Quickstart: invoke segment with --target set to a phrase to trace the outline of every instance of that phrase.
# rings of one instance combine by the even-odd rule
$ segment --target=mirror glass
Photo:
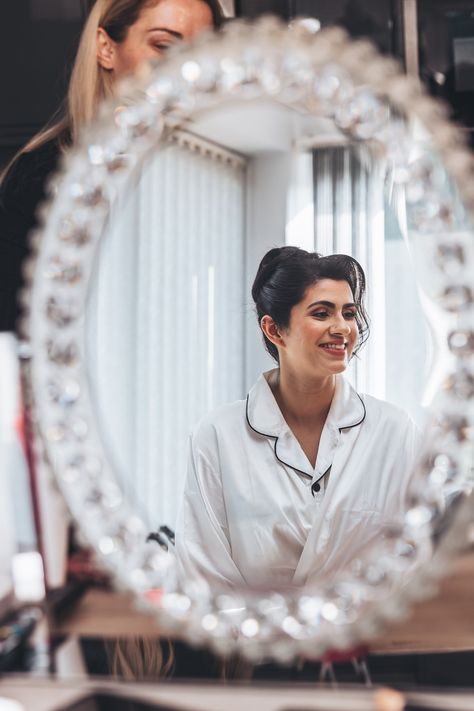
[[[261,100],[228,102],[171,132],[168,142],[153,155],[111,215],[96,261],[86,311],[86,358],[90,387],[103,439],[124,491],[147,523],[153,543],[176,553],[184,581],[203,579],[216,589],[234,585],[276,589],[302,588],[332,581],[363,549],[398,521],[406,506],[407,490],[424,423],[424,413],[439,385],[447,356],[436,342],[437,314],[425,315],[427,301],[420,290],[406,238],[405,191],[367,141],[350,141],[330,120]],[[316,337],[306,336],[323,360],[337,387],[316,450],[295,421],[290,428],[280,398],[281,373],[265,348],[250,291],[261,259],[271,248],[293,246],[323,255],[348,254],[360,263],[366,278],[365,306],[370,322],[370,336],[354,357],[336,351],[350,348],[345,329],[357,320],[357,308],[345,306],[355,298],[343,277],[318,282],[330,290],[313,297],[330,303],[304,318],[320,329]],[[332,327],[340,301],[342,326]]]

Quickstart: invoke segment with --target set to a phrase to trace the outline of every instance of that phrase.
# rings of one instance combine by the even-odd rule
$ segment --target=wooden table
[[[474,552],[460,557],[450,575],[442,581],[438,596],[416,606],[409,620],[386,629],[382,636],[371,644],[371,651],[375,653],[392,654],[436,651],[440,652],[474,650]],[[51,629],[52,633],[88,637],[98,637],[111,638],[132,636],[159,637],[159,631],[152,618],[136,611],[129,595],[92,589],[85,594],[67,617],[59,621],[52,620]]]
[[[279,685],[275,684],[230,684],[226,685],[158,683],[152,684],[128,684],[115,682],[79,680],[66,682],[34,679],[23,677],[4,677],[0,682],[0,698],[13,700],[21,704],[22,711],[59,711],[76,702],[83,696],[91,692],[98,691],[118,694],[123,697],[167,706],[179,711],[240,711],[244,709],[264,711],[285,711],[292,708],[301,711],[380,711],[381,707],[377,702],[380,697],[380,690],[351,687],[334,690],[318,688],[314,685],[304,684]],[[420,692],[405,693],[406,701],[415,704],[420,708],[442,711],[471,711],[474,707],[474,693]]]

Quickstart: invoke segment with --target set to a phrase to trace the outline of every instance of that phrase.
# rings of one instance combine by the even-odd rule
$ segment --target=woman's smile
[[[330,342],[319,344],[319,347],[324,349],[324,350],[330,357],[344,359],[347,355],[347,343],[339,341]]]

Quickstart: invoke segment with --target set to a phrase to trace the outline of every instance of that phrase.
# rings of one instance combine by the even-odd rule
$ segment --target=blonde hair
[[[173,674],[175,663],[175,657],[172,643],[168,640],[162,640],[154,638],[129,637],[107,642],[106,647],[110,668],[110,673],[117,678],[128,681],[140,681],[165,678]]]
[[[113,82],[112,72],[102,67],[97,60],[97,32],[100,27],[106,29],[109,25],[115,28],[114,35],[120,35],[119,41],[123,41],[129,26],[135,22],[143,6],[155,4],[160,0],[96,0],[90,12],[82,33],[70,79],[68,92],[65,104],[47,125],[20,150],[19,154],[32,151],[50,140],[57,139],[62,150],[68,143],[74,141],[80,128],[94,117],[101,101],[111,95]]]
[[[108,640],[105,647],[108,661],[110,674],[117,679],[128,681],[147,681],[172,677],[176,667],[176,658],[173,641],[166,639],[139,637],[129,637],[112,640]],[[209,667],[210,677],[226,681],[238,679],[248,681],[252,680],[255,664],[235,655],[227,659],[215,659],[215,668]]]

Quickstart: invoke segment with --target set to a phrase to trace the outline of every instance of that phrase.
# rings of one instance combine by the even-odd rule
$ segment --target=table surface
[[[244,708],[262,711],[287,711],[292,708],[301,711],[382,711],[395,706],[380,706],[380,689],[366,689],[358,687],[345,687],[337,689],[320,688],[313,684],[270,685],[266,684],[184,684],[180,683],[128,684],[108,681],[70,680],[66,681],[39,680],[20,676],[16,677],[4,677],[0,682],[0,709],[2,699],[9,699],[21,704],[22,711],[62,711],[85,695],[95,691],[114,693],[137,700],[166,705],[178,711],[240,711]],[[471,711],[474,707],[474,694],[463,692],[416,691],[404,693],[406,701],[431,711]]]
[[[438,594],[432,599],[418,604],[407,621],[386,628],[382,636],[370,644],[372,653],[395,654],[436,651],[440,652],[474,650],[474,553],[470,552],[459,558],[448,576],[441,582]],[[53,633],[79,636],[112,638],[129,636],[158,637],[160,632],[150,617],[135,610],[132,601],[127,595],[92,588],[84,595],[67,616],[60,621],[51,620],[51,629]]]

